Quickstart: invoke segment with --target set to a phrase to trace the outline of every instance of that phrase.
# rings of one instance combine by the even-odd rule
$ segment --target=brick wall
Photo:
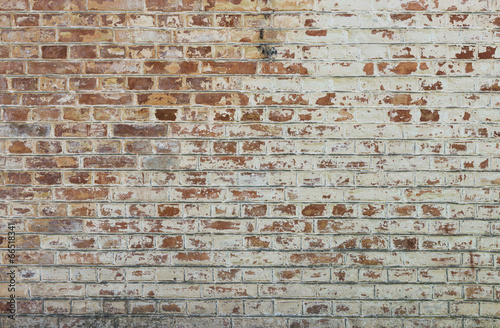
[[[0,243],[2,250],[0,301],[2,327],[330,327],[500,327],[500,203],[500,120],[499,73],[500,2],[491,0],[145,0],[0,0],[0,183]],[[16,322],[8,318],[9,282],[8,223],[16,235]]]

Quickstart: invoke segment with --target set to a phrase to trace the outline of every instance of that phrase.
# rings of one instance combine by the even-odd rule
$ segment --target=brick
[[[59,188],[54,191],[57,198],[64,200],[102,200],[107,199],[108,195],[108,190],[105,188]]]
[[[139,73],[139,63],[135,61],[125,61],[118,65],[114,62],[110,61],[99,61],[97,62],[88,62],[86,66],[86,73],[91,74],[126,74]]]
[[[152,89],[154,82],[155,81],[151,78],[128,78],[127,83],[128,81],[128,88],[131,90],[147,90]]]
[[[50,126],[46,124],[31,124],[15,123],[10,124],[4,124],[0,125],[0,136],[5,137],[45,137],[49,135],[50,131]]]
[[[36,28],[34,27],[32,28],[27,28],[20,30],[8,30],[2,32],[2,40],[5,40],[7,42],[17,43],[24,42],[55,42],[56,35],[54,30]],[[28,48],[28,52],[33,49]],[[18,49],[22,51],[22,47]]]
[[[33,0],[33,10],[56,11],[83,10],[85,9],[83,4],[78,1],[74,0]]]
[[[22,62],[15,62],[17,61],[11,62],[7,62],[1,61],[0,64],[0,72],[3,74],[10,74],[8,75],[17,74],[22,74],[24,71],[24,66]]]
[[[59,34],[59,42],[69,42],[73,43],[82,42],[112,42],[112,34],[111,30],[99,29],[101,30],[89,29],[62,29]]]
[[[78,74],[82,72],[81,64],[72,62],[56,61],[58,62],[33,62],[28,64],[28,74],[41,74],[45,73],[52,74]],[[58,56],[61,54],[54,54]]]
[[[124,95],[117,93],[111,93],[109,94],[81,94],[78,99],[79,103],[83,105],[126,105],[132,103],[132,99],[130,95]]]
[[[115,156],[106,158],[102,157],[87,157],[83,159],[83,166],[86,168],[134,168],[137,164],[135,159],[130,157],[118,156]]]
[[[155,137],[166,136],[167,130],[167,126],[162,124],[150,125],[135,125],[119,124],[114,126],[113,133],[115,136],[124,137]]]
[[[75,96],[68,94],[24,94],[22,99],[23,105],[43,105],[47,106],[54,105],[71,105],[75,103]]]
[[[93,45],[74,45],[70,47],[70,58],[74,59],[81,58],[97,58],[97,47]]]
[[[145,73],[150,74],[193,74],[197,73],[198,69],[198,62],[192,61],[177,62],[147,61],[144,64],[144,69]]]
[[[87,4],[88,10],[102,10],[107,11],[105,10],[122,11],[140,11],[143,7],[143,3],[141,0],[125,1],[108,1],[92,0]]]
[[[184,93],[145,93],[138,95],[137,99],[139,105],[185,105],[189,104],[189,95]]]
[[[42,46],[42,58],[49,59],[66,59],[68,54],[68,47],[64,46]]]

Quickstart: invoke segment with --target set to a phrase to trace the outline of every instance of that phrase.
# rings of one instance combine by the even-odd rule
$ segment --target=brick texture
[[[0,244],[2,251],[0,274],[1,327],[239,327],[336,328],[375,327],[500,327],[500,63],[500,0],[0,0]],[[7,223],[16,225],[17,320],[7,319],[9,271],[7,247]]]

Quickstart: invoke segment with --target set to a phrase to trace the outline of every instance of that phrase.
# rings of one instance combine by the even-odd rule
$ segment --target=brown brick
[[[42,58],[49,59],[66,59],[68,54],[68,47],[64,46],[42,46]]]
[[[110,30],[102,29],[61,29],[59,33],[59,42],[70,42],[74,43],[81,42],[112,42],[112,33]]]
[[[77,59],[81,58],[90,59],[97,58],[97,47],[93,45],[72,45],[70,48],[70,57],[73,59]]]
[[[128,83],[128,88],[131,90],[148,90],[152,89],[154,82],[155,81],[151,78],[135,78],[129,77],[127,81]]]

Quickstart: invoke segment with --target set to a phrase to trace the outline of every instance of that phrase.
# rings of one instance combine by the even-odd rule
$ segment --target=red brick
[[[137,96],[139,106],[140,105],[185,105],[189,104],[190,95],[186,93],[144,93]]]
[[[62,200],[76,201],[77,200],[92,200],[96,201],[101,200],[106,200],[108,197],[108,189],[104,188],[55,188],[55,196]]]
[[[168,75],[175,74],[194,74],[198,72],[198,62],[194,61],[187,61],[181,62],[175,61],[171,62],[155,61],[146,61],[144,64],[144,69],[145,73],[150,74],[170,74]]]
[[[113,94],[112,93],[104,94],[103,93],[99,94],[94,93],[92,94],[81,94],[78,99],[79,103],[85,105],[128,105],[132,103],[132,99],[131,95],[125,94],[121,94],[117,93]]]

